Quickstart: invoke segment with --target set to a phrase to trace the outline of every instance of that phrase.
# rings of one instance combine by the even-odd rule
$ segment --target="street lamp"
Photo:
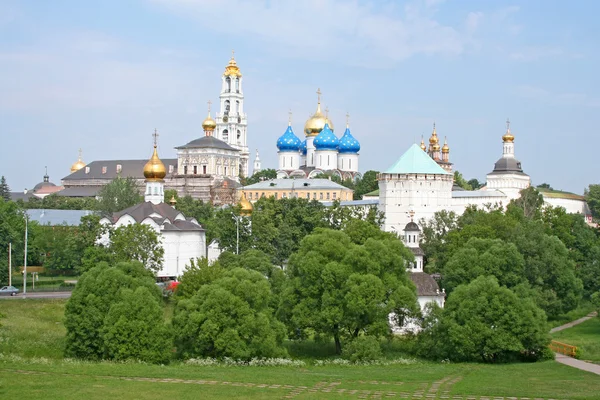
[[[236,216],[232,211],[232,215],[236,221],[236,254],[240,255],[239,254],[239,222],[240,216]]]
[[[23,283],[23,295],[26,295],[26,288],[27,266],[27,261],[28,229],[28,216],[26,211],[25,214],[25,236],[24,241],[25,239],[24,248],[24,262]]]

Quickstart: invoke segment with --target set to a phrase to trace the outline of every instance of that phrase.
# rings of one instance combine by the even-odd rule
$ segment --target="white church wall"
[[[338,155],[337,151],[329,150],[317,150],[315,155],[316,161],[316,168],[324,170],[332,170],[337,169],[337,163],[338,165],[337,159]]]
[[[202,258],[206,257],[205,233],[202,231],[191,231],[187,232],[177,231],[163,231],[161,235],[161,241],[164,251],[163,267],[157,275],[160,277],[180,277],[190,263],[190,259]]]

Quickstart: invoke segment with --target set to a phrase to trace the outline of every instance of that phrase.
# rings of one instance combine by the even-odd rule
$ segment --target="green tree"
[[[461,284],[467,284],[480,276],[494,276],[502,286],[513,287],[523,282],[525,274],[524,270],[525,264],[524,259],[514,244],[497,239],[481,239],[472,237],[465,245],[455,252],[445,266],[442,274],[443,280],[443,285],[449,293]]]
[[[190,299],[199,291],[202,286],[209,284],[222,277],[227,270],[218,262],[209,263],[207,258],[200,258],[202,259],[190,260],[190,265],[187,266],[179,282],[180,282],[175,293],[178,298]]]
[[[105,319],[112,305],[120,301],[119,292],[124,288],[134,290],[140,287],[145,287],[158,301],[161,297],[160,291],[155,284],[153,275],[138,262],[118,263],[113,267],[106,263],[100,263],[85,273],[78,279],[78,283],[66,305],[64,322],[67,331],[66,335],[65,356],[70,357],[98,360],[106,357],[106,351],[104,339]]]
[[[119,176],[101,188],[98,194],[98,210],[107,215],[120,211],[137,204],[143,201],[138,184],[136,179],[131,177],[123,178]]]
[[[259,182],[265,180],[277,179],[277,173],[275,169],[265,169],[255,173],[250,177],[242,177],[241,182],[243,186],[251,185]]]
[[[474,178],[472,179],[470,179],[467,183],[473,190],[477,190],[484,186],[484,183],[478,181],[478,179]]]
[[[156,273],[162,268],[164,251],[157,234],[152,227],[144,224],[134,223],[136,224],[125,225],[112,230],[110,234],[110,241],[109,250],[112,254],[115,262],[124,261],[139,261],[149,270]]]
[[[0,198],[2,198],[6,201],[10,201],[11,199],[10,193],[10,189],[6,181],[5,176],[1,176],[0,179]]]
[[[525,217],[531,219],[536,218],[540,218],[541,214],[542,207],[544,204],[544,200],[542,194],[534,187],[531,186],[526,189],[520,190],[520,197],[511,201],[511,203],[522,209]]]
[[[172,339],[169,326],[164,323],[163,318],[164,312],[154,290],[150,291],[146,286],[138,286],[135,290],[123,287],[117,294],[118,300],[111,305],[104,320],[101,334],[103,341],[104,358],[117,361],[136,360],[158,364],[168,363],[172,353]]]
[[[269,307],[270,290],[268,281],[258,272],[235,268],[213,282],[202,286],[192,298],[179,300],[173,318],[173,323],[178,354],[183,358],[196,357],[230,357],[236,359],[248,360],[255,357],[275,357],[284,356],[286,352],[282,345],[285,335],[285,327],[273,317],[272,311]]]
[[[450,295],[443,310],[433,310],[434,319],[428,319],[423,330],[419,335],[421,356],[458,361],[504,362],[520,359],[539,359],[547,355],[547,346],[550,340],[544,312],[534,304],[533,300],[527,297],[521,298],[505,287],[500,286],[495,278],[481,276],[467,285],[461,285]]]
[[[470,185],[459,171],[455,171],[454,174],[454,183],[465,190],[473,190],[473,187]]]
[[[24,255],[25,219],[26,215],[19,207],[17,203],[10,201],[6,201],[0,196],[0,284],[4,285],[8,284],[8,257],[9,243],[12,243],[12,263],[14,270],[19,265],[23,265]],[[30,254],[28,255],[29,265],[36,265],[32,263],[37,262],[36,257],[39,253],[34,246],[29,247]],[[33,221],[29,221],[29,241],[35,241],[36,229],[37,224]]]
[[[539,189],[545,189],[552,190],[554,189],[550,186],[551,185],[547,183],[543,183],[536,186]]]
[[[363,195],[369,193],[378,189],[378,181],[377,177],[379,173],[378,171],[368,170],[364,174],[355,184],[354,198],[356,200],[362,199]]]
[[[376,236],[365,239],[357,236],[364,244],[360,245],[353,243],[350,237],[343,232],[319,228],[302,240],[299,251],[291,255],[287,269],[288,277],[283,293],[278,316],[287,323],[289,332],[296,334],[300,332],[305,335],[311,331],[322,337],[334,339],[337,353],[341,354],[342,340],[355,338],[361,335],[383,336],[389,333],[388,314],[395,311],[402,312],[407,309],[415,309],[416,299],[414,292],[414,285],[409,280],[405,271],[407,262],[414,259],[411,252],[393,235],[379,231]],[[405,286],[412,290],[412,296],[407,300]]]
[[[585,189],[584,193],[585,199],[589,207],[593,217],[597,221],[600,217],[600,184],[590,184],[587,189]]]

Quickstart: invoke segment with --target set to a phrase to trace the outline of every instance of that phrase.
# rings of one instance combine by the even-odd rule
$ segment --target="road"
[[[36,299],[40,298],[47,299],[57,299],[68,298],[71,296],[71,292],[67,291],[68,292],[29,292],[25,295],[21,293],[15,296],[0,296],[0,299],[21,299],[25,298],[32,299]]]

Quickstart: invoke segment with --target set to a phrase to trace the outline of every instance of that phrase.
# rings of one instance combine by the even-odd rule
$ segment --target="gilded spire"
[[[503,142],[507,143],[511,143],[514,142],[514,134],[513,136],[510,130],[510,121],[507,117],[506,126],[507,126],[505,135],[502,136]]]
[[[85,167],[87,165],[83,162],[82,157],[82,150],[80,147],[78,154],[78,159],[71,167],[70,171],[73,173]]]
[[[321,110],[321,91],[319,87],[317,91],[318,99],[317,109],[315,113],[309,117],[305,124],[304,129],[306,136],[311,137],[317,136],[321,131],[326,123],[329,124],[330,129],[333,131],[334,127],[331,121],[325,116],[323,114]]]
[[[427,148],[425,144],[423,134],[421,137],[421,141],[420,148],[424,151],[428,150],[427,149]]]
[[[216,129],[216,123],[214,119],[212,119],[211,114],[211,105],[212,103],[209,99],[207,103],[208,105],[208,114],[207,118],[203,121],[202,126],[207,136],[212,136],[212,132]]]
[[[163,162],[159,159],[157,151],[157,140],[159,135],[156,128],[152,136],[153,136],[154,148],[153,155],[144,167],[143,173],[147,181],[162,181],[166,175],[166,170]]]
[[[243,190],[242,192],[239,204],[241,208],[240,215],[245,216],[249,216],[252,214],[253,208],[252,203],[246,198],[245,193]]]
[[[232,76],[241,77],[242,75],[236,62],[234,56],[234,50],[232,50],[232,55],[230,60],[228,64],[225,69],[224,76]]]
[[[434,121],[433,125],[433,129],[432,134],[429,140],[430,144],[433,145],[439,143],[439,138],[438,140],[436,129],[436,125]]]
[[[444,144],[442,148],[442,153],[449,153],[450,150],[448,145],[447,142],[447,137],[445,137],[444,140]]]

